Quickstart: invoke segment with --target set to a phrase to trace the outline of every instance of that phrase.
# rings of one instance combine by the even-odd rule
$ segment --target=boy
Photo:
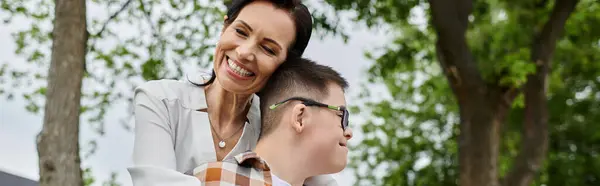
[[[231,159],[202,165],[194,169],[192,174],[198,178],[206,185],[288,185],[295,186],[304,184],[305,178],[314,177],[321,183],[327,182],[331,185],[336,185],[335,181],[329,176],[318,176],[340,172],[347,165],[347,142],[352,136],[352,131],[348,127],[348,112],[345,108],[344,90],[348,86],[346,80],[338,73],[329,67],[320,65],[303,57],[286,61],[272,76],[269,81],[260,93],[262,124],[261,136],[254,151],[240,154]]]

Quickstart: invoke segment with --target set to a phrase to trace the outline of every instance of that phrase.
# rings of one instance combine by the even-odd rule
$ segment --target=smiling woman
[[[234,0],[229,8],[224,20],[224,25],[215,51],[213,65],[214,70],[211,77],[192,78],[187,81],[161,80],[150,81],[136,88],[134,101],[135,109],[135,136],[133,160],[135,165],[129,169],[134,185],[200,185],[199,180],[185,173],[202,164],[231,158],[236,155],[255,148],[261,129],[259,98],[255,93],[262,89],[275,70],[289,57],[302,55],[310,39],[312,28],[312,20],[309,10],[298,0]],[[306,180],[306,185],[338,185],[331,176],[319,176]]]

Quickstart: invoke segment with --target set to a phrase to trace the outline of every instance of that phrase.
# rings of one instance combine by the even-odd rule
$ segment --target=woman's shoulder
[[[170,99],[168,98],[178,97],[179,94],[187,92],[194,89],[203,89],[201,88],[189,83],[187,83],[181,80],[167,79],[161,79],[159,80],[151,80],[143,83],[135,88],[135,93],[144,92],[159,98]]]
[[[184,78],[178,80],[174,79],[169,79],[151,80],[143,83],[135,88],[135,94],[136,98],[141,92],[158,100],[177,101],[177,100],[181,102],[181,104],[186,105],[186,103],[194,103],[196,104],[205,102],[205,95],[204,88],[203,88],[193,84],[197,81],[201,81],[205,77],[199,76],[184,76]]]

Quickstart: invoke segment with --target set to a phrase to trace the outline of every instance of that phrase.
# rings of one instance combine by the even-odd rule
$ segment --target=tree
[[[222,24],[225,6],[229,1],[167,1],[153,0],[149,1],[135,0],[120,1],[106,0],[78,1],[79,4],[87,4],[87,10],[101,10],[84,17],[78,28],[68,27],[73,29],[89,30],[87,45],[71,46],[70,51],[50,49],[61,45],[51,45],[51,40],[60,41],[55,43],[62,44],[64,39],[79,39],[62,36],[71,32],[64,32],[57,27],[52,32],[53,24],[60,24],[58,15],[65,15],[54,9],[56,1],[46,0],[2,0],[0,4],[1,12],[0,17],[5,25],[22,24],[29,26],[12,34],[17,46],[15,53],[27,60],[27,68],[19,68],[23,64],[7,63],[0,66],[0,84],[4,85],[10,83],[10,88],[0,87],[0,93],[10,100],[20,94],[28,103],[25,108],[32,113],[40,114],[40,108],[44,108],[45,120],[58,130],[69,130],[69,135],[59,135],[60,138],[52,138],[51,128],[45,128],[40,137],[40,143],[51,143],[55,145],[70,144],[70,154],[77,153],[79,146],[74,143],[78,141],[75,124],[79,119],[93,130],[100,136],[104,135],[105,127],[104,117],[108,109],[123,102],[130,104],[133,96],[133,89],[143,81],[168,78],[184,78],[184,69],[195,68],[207,69],[212,61],[212,51]],[[345,38],[345,35],[337,30],[335,19],[325,18],[323,14],[312,8],[315,19],[316,36],[324,37],[329,34],[338,34]],[[57,80],[77,81],[79,74],[78,70],[82,70],[83,86],[80,93],[70,92],[72,96],[67,100],[63,87],[51,85]],[[82,145],[83,162],[94,153],[97,147],[94,137],[85,136],[92,139]],[[66,109],[56,110],[68,102],[71,110],[77,108],[81,113],[69,111],[70,117],[60,117],[68,123],[48,117]],[[61,59],[70,57],[56,52],[83,52],[84,59],[75,58],[83,63],[75,64]],[[40,166],[50,163],[47,170],[57,167],[53,161],[61,158],[53,156],[41,158]],[[95,182],[94,178],[89,178],[91,170],[86,167],[83,172],[85,185]],[[69,177],[81,175],[81,170],[74,172],[67,172],[54,169],[59,173]],[[121,125],[128,131],[130,127],[129,118],[123,118]],[[71,86],[69,90],[75,90],[79,85],[75,83],[62,86]],[[45,145],[39,145],[40,153],[46,154]],[[86,66],[62,66],[55,62]],[[75,158],[63,160],[75,163],[79,160]],[[62,67],[69,69],[53,70],[46,69]],[[60,143],[51,140],[62,140],[70,143]],[[47,172],[40,171],[42,180]],[[75,76],[71,79],[65,79],[68,75]],[[60,2],[68,2],[63,0],[56,3],[57,8]],[[68,17],[66,23],[73,22]],[[77,98],[76,94],[81,94],[81,99]],[[75,164],[70,170],[75,171]],[[74,14],[68,11],[66,15]],[[85,8],[81,14],[85,15]]]
[[[55,13],[54,28],[52,34],[53,38],[51,63],[48,74],[48,84],[43,128],[38,137],[37,146],[39,157],[40,185],[45,186],[74,185],[83,185],[82,172],[80,167],[79,144],[79,116],[82,81],[84,70],[88,34],[86,28],[86,0],[57,0],[55,6]]]
[[[600,172],[581,163],[566,164],[567,157],[574,156],[583,161],[599,162],[586,156],[597,157],[598,147],[592,144],[599,141],[597,132],[587,132],[580,129],[592,126],[596,118],[592,107],[597,101],[595,88],[600,74],[597,65],[591,65],[591,61],[598,61],[600,33],[594,23],[600,22],[599,3],[591,0],[521,1],[370,1],[366,0],[354,1],[327,0],[338,11],[349,10],[356,13],[356,20],[361,20],[371,27],[385,25],[393,31],[396,39],[385,46],[383,55],[366,54],[376,62],[369,70],[370,82],[382,82],[392,98],[374,101],[366,100],[365,106],[355,110],[370,118],[363,126],[365,140],[354,149],[360,153],[354,159],[360,184],[369,182],[388,185],[519,185],[567,183],[571,185],[597,184]],[[419,12],[423,10],[427,24],[414,23],[414,14]],[[586,97],[575,96],[586,89]],[[366,98],[372,93],[367,90],[361,97]],[[582,177],[572,175],[584,176],[586,181],[573,181]],[[550,156],[547,156],[549,137],[550,141]],[[584,148],[580,150],[568,150],[569,147]],[[362,171],[384,169],[380,176],[378,171]],[[585,75],[578,74],[585,69]],[[579,108],[570,108],[574,104]]]

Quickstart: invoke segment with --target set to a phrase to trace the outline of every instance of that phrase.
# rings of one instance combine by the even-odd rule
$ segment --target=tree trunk
[[[86,22],[86,0],[55,0],[55,16],[53,32],[53,40],[51,62],[49,70],[43,128],[37,139],[37,145],[39,160],[40,186],[83,186],[79,152],[79,123],[81,88],[84,71],[87,39]]]
[[[506,109],[499,104],[497,93],[488,88],[481,75],[466,42],[465,34],[468,26],[468,17],[472,10],[472,0],[430,0],[432,23],[438,35],[436,46],[439,63],[443,69],[459,105],[460,111],[460,133],[458,138],[459,160],[459,186],[498,186],[497,171],[497,163],[500,126],[504,122]]]
[[[499,185],[498,178],[498,170],[497,166],[499,153],[499,149],[501,126],[505,122],[508,107],[502,105],[491,96],[480,96],[487,99],[470,99],[467,103],[460,106],[460,116],[461,120],[460,129],[460,134],[458,138],[459,150],[460,185],[475,186],[495,186]]]
[[[546,94],[548,82],[547,78],[550,70],[551,59],[555,48],[556,42],[560,37],[563,31],[567,20],[576,7],[578,0],[557,0],[549,19],[545,24],[542,30],[536,34],[532,49],[531,58],[536,65],[536,73],[528,76],[524,89],[525,105],[524,115],[525,119],[521,133],[522,138],[520,151],[515,160],[512,168],[508,173],[503,184],[505,186],[527,186],[531,185],[535,175],[541,167],[547,153],[548,141],[548,116],[547,99]]]

